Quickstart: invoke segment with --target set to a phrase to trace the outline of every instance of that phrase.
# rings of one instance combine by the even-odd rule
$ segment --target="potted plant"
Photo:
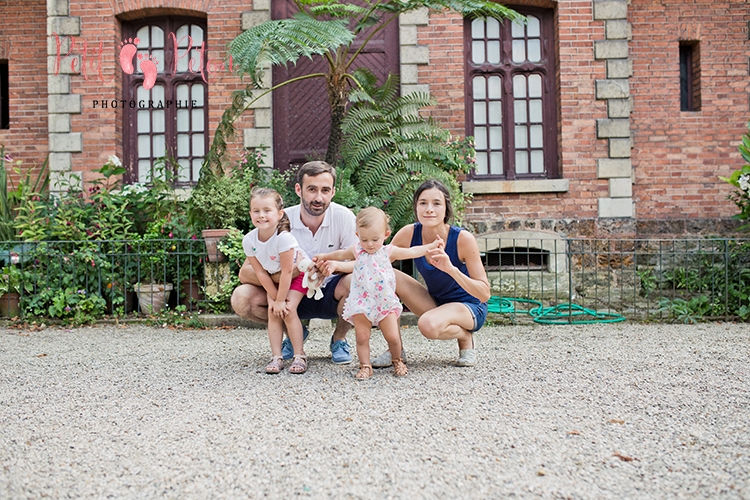
[[[227,234],[229,229],[236,228],[244,231],[250,228],[249,205],[249,194],[252,186],[265,181],[267,177],[261,165],[262,154],[243,149],[240,158],[234,166],[220,171],[213,171],[205,165],[201,171],[201,176],[188,201],[188,220],[197,229],[201,230],[205,241],[209,262],[224,262],[228,259],[217,249],[216,244]]]
[[[13,317],[20,315],[20,296],[22,292],[31,292],[32,286],[29,273],[12,264],[3,267],[0,273],[0,316]]]

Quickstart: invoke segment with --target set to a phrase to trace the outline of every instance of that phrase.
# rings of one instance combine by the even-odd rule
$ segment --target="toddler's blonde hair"
[[[384,211],[376,207],[365,207],[356,215],[356,224],[357,228],[369,228],[378,222],[382,222],[386,233],[390,230],[390,218]]]

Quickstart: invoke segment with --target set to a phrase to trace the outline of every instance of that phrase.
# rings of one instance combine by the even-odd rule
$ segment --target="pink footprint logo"
[[[137,51],[136,45],[141,41],[138,37],[134,39],[127,39],[120,43],[120,64],[123,71],[128,74],[134,73],[133,58]]]
[[[133,74],[135,67],[133,63],[137,50],[137,45],[140,41],[138,37],[125,40],[120,44],[120,52],[119,59],[122,70],[127,74]],[[153,88],[158,71],[157,67],[158,61],[152,56],[138,53],[137,58],[141,61],[139,67],[144,75],[143,87],[147,90]]]
[[[157,67],[158,61],[151,55],[138,54],[137,56],[141,61],[139,66],[144,75],[143,88],[147,90],[153,88],[158,71]]]

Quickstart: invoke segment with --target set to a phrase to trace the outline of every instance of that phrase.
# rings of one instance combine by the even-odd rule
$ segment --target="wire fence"
[[[560,308],[571,322],[579,309],[606,318],[617,314],[629,319],[659,321],[750,320],[750,239],[608,239],[604,240],[498,236],[478,236],[478,245],[492,289],[491,311],[519,320],[533,309]],[[229,262],[216,250],[208,254],[203,240],[164,240],[60,242],[0,242],[0,315],[26,317],[33,316],[66,318],[87,310],[101,309],[105,314],[152,313],[159,307],[183,306],[188,310],[228,310],[228,300],[241,262]],[[413,264],[409,261],[395,264],[402,270],[417,277]]]

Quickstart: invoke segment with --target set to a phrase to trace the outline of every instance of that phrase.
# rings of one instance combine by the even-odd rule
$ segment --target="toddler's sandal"
[[[266,366],[265,370],[267,374],[277,374],[281,372],[284,368],[284,364],[283,360],[281,356],[276,356],[272,358],[270,363]]]
[[[361,364],[358,373],[354,377],[361,380],[369,378],[373,375],[373,369],[371,364]]]
[[[295,355],[293,359],[294,359],[288,371],[293,374],[302,374],[306,372],[308,367],[307,364],[307,355]]]

